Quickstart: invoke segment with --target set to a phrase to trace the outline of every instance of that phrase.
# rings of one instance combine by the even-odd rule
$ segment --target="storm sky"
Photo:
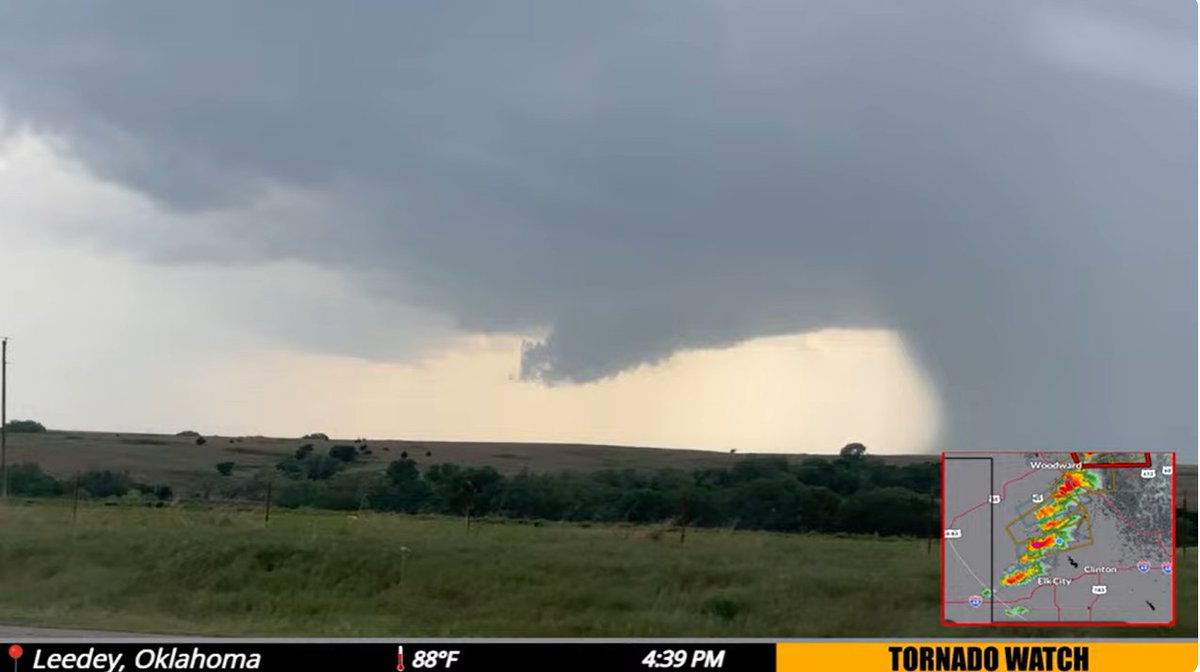
[[[63,426],[173,430],[189,418],[242,433],[315,431],[310,424],[455,438],[604,441],[778,450],[830,450],[865,435],[893,450],[1053,447],[1176,449],[1194,458],[1196,442],[1196,8],[1193,2],[1086,1],[977,3],[917,0],[764,0],[760,2],[403,2],[0,3],[0,332],[13,337],[13,408]],[[747,413],[720,411],[753,398]],[[697,400],[696,385],[719,392]]]

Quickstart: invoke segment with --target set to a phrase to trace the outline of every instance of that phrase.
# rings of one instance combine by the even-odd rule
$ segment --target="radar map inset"
[[[1165,625],[1174,624],[1174,453],[943,452],[942,541],[943,622],[948,625],[1034,624]]]

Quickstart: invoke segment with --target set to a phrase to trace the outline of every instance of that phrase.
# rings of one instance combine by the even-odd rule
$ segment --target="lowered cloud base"
[[[98,220],[70,204],[60,239],[160,265],[164,278],[215,264],[233,268],[205,310],[216,314],[248,305],[236,279],[257,273],[264,298],[229,340],[260,338],[316,354],[404,362],[442,339],[461,334],[543,334],[523,352],[522,379],[558,387],[603,381],[688,351],[723,349],[769,337],[836,329],[898,333],[942,400],[943,442],[958,448],[1018,447],[1194,449],[1196,432],[1195,11],[1187,4],[1076,0],[955,5],[862,0],[856,2],[680,3],[506,3],[504,7],[337,5],[206,3],[167,11],[154,3],[63,9],[28,3],[0,3],[0,104],[10,132],[52,143],[96,179],[142,197],[139,220]],[[368,311],[346,330],[320,314]]]

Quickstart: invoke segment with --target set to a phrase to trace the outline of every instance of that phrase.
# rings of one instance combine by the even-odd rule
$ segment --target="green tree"
[[[386,471],[387,478],[394,484],[401,484],[415,481],[420,479],[420,474],[415,462],[404,457],[400,459],[391,462]]]
[[[866,453],[867,449],[864,444],[855,442],[847,444],[840,450],[840,455],[843,457],[857,458],[862,456]]]
[[[431,486],[432,502],[439,512],[454,514],[470,513],[474,515],[487,515],[498,501],[498,497],[503,489],[504,479],[493,467],[464,468],[451,464],[439,464],[426,470],[425,478]]]
[[[523,471],[507,481],[502,502],[499,505],[500,513],[507,516],[522,518],[537,518],[549,520],[565,519],[571,500],[571,495],[560,478],[549,474],[532,474],[527,471]]]
[[[42,433],[47,431],[45,427],[39,422],[32,420],[11,420],[5,426],[7,431],[13,433]]]
[[[291,478],[303,478],[311,480],[325,480],[330,478],[343,467],[344,462],[329,456],[315,453],[308,455],[302,459],[287,458],[278,462],[276,468]]]
[[[799,464],[794,471],[797,478],[802,482],[809,485],[817,485],[826,487],[843,496],[851,494],[857,491],[862,483],[864,475],[862,461],[857,459],[843,459],[807,458]]]
[[[1197,545],[1197,512],[1178,509],[1176,511],[1176,546],[1181,547],[1193,547]]]
[[[852,532],[923,537],[931,534],[937,513],[928,496],[904,488],[889,487],[870,490],[858,493],[844,500],[839,512],[839,529]]]
[[[370,494],[376,489],[378,482],[382,480],[378,474],[346,473],[340,473],[318,488],[312,502],[315,507],[334,510],[357,510],[370,501]]]
[[[320,485],[310,480],[288,482],[279,492],[276,502],[279,506],[286,508],[294,508],[312,505],[320,490]]]
[[[663,521],[678,513],[679,498],[672,498],[668,493],[656,489],[644,487],[625,491],[617,501],[617,505],[624,513],[622,517],[624,521],[635,522],[644,522]]]
[[[422,479],[415,463],[407,459],[402,459],[391,463],[382,478],[372,483],[368,489],[368,500],[371,508],[386,511],[399,511],[413,513],[432,509],[431,484]]]
[[[79,483],[81,488],[95,497],[123,496],[131,489],[131,482],[127,474],[119,473],[109,470],[97,471],[93,470],[80,474]]]
[[[804,503],[809,494],[809,487],[789,475],[777,474],[771,477],[742,482],[732,487],[729,499],[729,514],[744,527],[780,531],[799,531],[808,529],[804,516]]]
[[[315,480],[325,480],[333,477],[343,466],[344,462],[330,456],[314,454],[305,459],[303,462],[305,466],[305,474],[308,479]]]
[[[788,473],[789,467],[786,457],[780,456],[755,456],[744,458],[735,463],[731,470],[731,476],[733,480],[743,482]]]
[[[52,476],[43,472],[37,463],[21,463],[8,467],[9,490],[12,494],[27,496],[55,496],[63,494],[65,489],[63,484]]]

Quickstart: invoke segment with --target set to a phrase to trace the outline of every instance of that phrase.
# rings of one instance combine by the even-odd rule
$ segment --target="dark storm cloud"
[[[135,188],[177,210],[238,209],[276,186],[320,195],[343,207],[330,221],[257,221],[227,228],[230,255],[304,259],[355,276],[369,291],[387,296],[397,291],[453,315],[465,328],[487,331],[551,329],[523,353],[523,373],[550,382],[593,380],[686,349],[826,326],[897,328],[939,386],[955,447],[1051,445],[1192,448],[1196,443],[1195,7],[1190,3],[1038,2],[994,3],[825,1],[757,3],[234,3],[6,4],[0,15],[0,103],[10,118],[61,138],[97,175]]]

